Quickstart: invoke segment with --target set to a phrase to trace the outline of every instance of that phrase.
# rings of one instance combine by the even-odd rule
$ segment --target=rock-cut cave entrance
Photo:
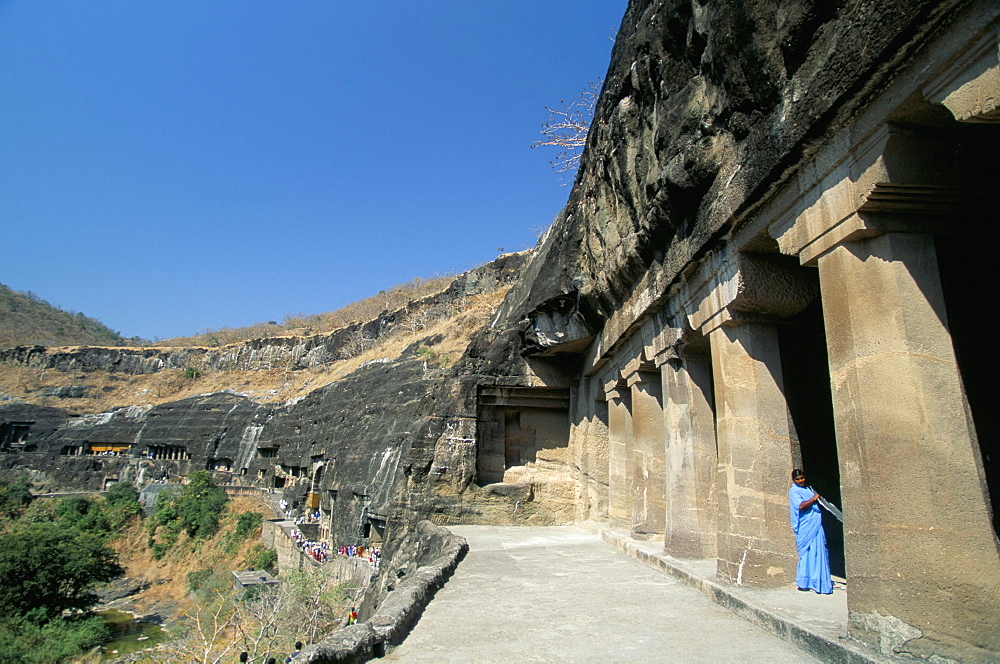
[[[786,403],[798,437],[802,460],[802,467],[808,477],[808,482],[819,494],[838,506],[842,506],[839,466],[826,340],[821,300],[817,297],[805,310],[779,327],[782,373]],[[827,511],[823,510],[823,524],[827,539],[832,575],[846,577],[843,525]]]
[[[478,396],[478,429],[477,484],[482,485],[503,482],[507,470],[559,457],[569,446],[569,392],[566,388],[482,386]]]

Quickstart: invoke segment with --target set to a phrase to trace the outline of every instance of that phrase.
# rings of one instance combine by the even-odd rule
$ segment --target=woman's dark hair
[[[791,474],[792,478],[794,478],[801,475],[805,475],[802,469],[796,468],[797,469],[793,469]]]

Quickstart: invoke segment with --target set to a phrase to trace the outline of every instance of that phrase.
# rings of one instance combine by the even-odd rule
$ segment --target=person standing
[[[813,590],[820,594],[831,594],[833,590],[826,539],[822,523],[822,515],[818,503],[820,496],[810,488],[806,488],[806,476],[800,468],[792,471],[793,484],[789,490],[789,501],[791,526],[795,536],[798,553],[798,563],[796,577],[797,588],[801,591]]]

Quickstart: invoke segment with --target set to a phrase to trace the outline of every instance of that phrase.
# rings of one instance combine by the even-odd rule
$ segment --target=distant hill
[[[8,348],[20,345],[39,345],[50,346],[73,345],[109,345],[113,346],[134,345],[133,341],[124,338],[100,322],[81,313],[65,311],[54,306],[30,292],[24,293],[14,291],[0,283],[0,348]]]

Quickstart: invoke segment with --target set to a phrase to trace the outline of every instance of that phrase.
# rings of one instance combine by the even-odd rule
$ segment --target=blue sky
[[[496,257],[499,247],[516,251],[534,245],[536,227],[549,225],[570,193],[550,167],[554,148],[528,149],[546,118],[544,107],[577,96],[588,82],[604,75],[627,0],[461,1],[318,0],[108,1],[0,0],[0,273],[0,283],[94,317],[127,336],[161,338],[327,311],[412,278],[466,270]]]

